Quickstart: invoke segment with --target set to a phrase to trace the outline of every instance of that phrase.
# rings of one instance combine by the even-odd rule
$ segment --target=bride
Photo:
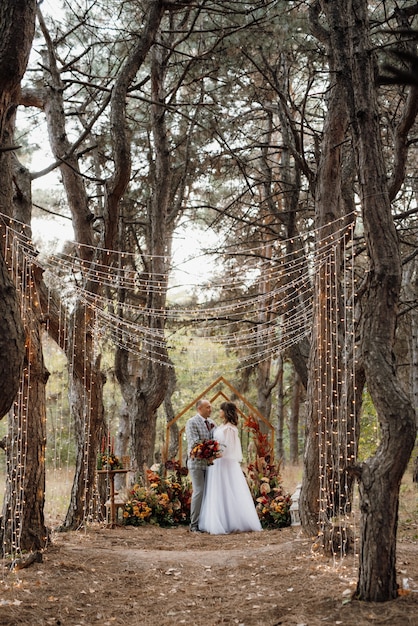
[[[237,428],[238,416],[236,405],[231,402],[223,402],[220,407],[220,417],[224,424],[215,428],[211,436],[220,443],[223,450],[221,458],[215,459],[214,464],[207,468],[205,488],[199,522],[199,529],[212,534],[225,534],[235,532],[258,531],[262,529],[247,482],[240,465],[242,458],[242,450]]]

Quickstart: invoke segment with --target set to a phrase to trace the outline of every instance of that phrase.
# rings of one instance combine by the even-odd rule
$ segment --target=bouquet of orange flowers
[[[222,456],[222,452],[221,445],[217,440],[211,439],[201,441],[194,445],[190,453],[190,457],[193,459],[204,460],[207,462],[207,465],[213,465],[214,460]]]
[[[97,457],[97,469],[110,471],[119,469],[123,469],[123,465],[119,458],[114,454],[114,441],[109,438],[102,437],[101,449]]]
[[[119,469],[123,469],[123,464],[113,452],[105,451],[98,454],[97,460],[97,469],[100,470],[110,470],[110,471]]]

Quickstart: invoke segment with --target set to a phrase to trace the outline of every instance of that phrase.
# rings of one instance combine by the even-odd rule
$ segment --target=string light
[[[75,325],[69,338],[69,312],[76,301],[84,305],[85,315],[90,311],[92,319],[92,352],[97,355],[104,340],[110,339],[114,345],[152,362],[171,366],[161,354],[167,345],[163,326],[184,326],[191,337],[196,327],[200,338],[215,341],[225,350],[239,347],[238,367],[233,366],[235,372],[274,357],[311,334],[315,322],[318,353],[317,368],[312,374],[317,386],[314,409],[318,419],[319,506],[321,532],[329,522],[329,510],[334,507],[348,519],[350,513],[345,468],[356,454],[353,422],[356,412],[354,392],[352,401],[348,393],[349,388],[355,388],[355,376],[354,309],[354,246],[348,246],[349,255],[341,253],[341,243],[347,236],[346,218],[300,237],[301,249],[286,253],[288,241],[280,242],[279,250],[270,250],[271,259],[264,259],[263,264],[269,286],[268,292],[249,295],[245,292],[260,275],[252,270],[246,275],[244,267],[240,276],[211,280],[208,295],[230,290],[242,294],[237,302],[224,302],[209,307],[207,302],[198,305],[179,307],[168,303],[167,308],[149,309],[137,300],[141,293],[165,295],[170,276],[169,259],[161,257],[168,272],[149,277],[135,270],[138,259],[135,254],[86,247],[80,244],[73,244],[74,254],[64,253],[45,258],[35,252],[31,241],[16,229],[16,223],[2,215],[5,226],[5,240],[8,247],[7,260],[19,292],[39,301],[38,295],[24,282],[33,267],[40,268],[50,285],[60,285],[60,305],[59,334],[62,339],[61,345],[73,345],[69,358],[70,374],[74,365],[74,350],[86,352],[86,346],[76,346]],[[85,391],[83,415],[83,453],[85,464],[89,457],[91,397],[94,382],[92,370],[85,362],[82,385]],[[24,417],[30,389],[30,371],[26,388],[20,390],[18,411]],[[165,321],[160,330],[149,328],[145,320],[151,316]],[[208,358],[204,352],[199,363],[194,363],[194,373],[207,368]],[[110,266],[94,261],[95,253],[113,260]],[[264,251],[261,245],[245,252],[256,259]],[[123,290],[129,294],[124,303],[117,301],[118,290]],[[22,296],[21,303],[23,319],[33,302],[24,304]],[[99,284],[103,291],[99,294],[87,288],[88,283],[93,286]],[[90,510],[84,509],[84,517],[94,516],[91,497]],[[23,450],[16,453],[15,461],[20,468],[19,456],[26,455]],[[320,298],[313,301],[312,281]],[[52,312],[48,309],[44,316],[46,320]],[[225,259],[234,254],[222,252]],[[217,332],[215,337],[212,324],[216,323]],[[331,237],[328,233],[331,227],[335,230]],[[339,290],[341,281],[343,285],[342,296]],[[21,431],[16,437],[25,439]],[[179,363],[176,368],[188,367]],[[114,300],[108,293],[116,294]]]
[[[352,243],[352,227],[350,227],[351,245],[346,245],[343,252],[340,246],[329,249],[328,256],[321,263],[316,279],[316,298],[314,303],[315,339],[318,343],[314,373],[316,387],[313,416],[317,416],[319,479],[319,534],[324,537],[335,558],[344,556],[349,546],[355,548],[355,519],[353,514],[352,489],[348,469],[356,455],[355,429],[354,422],[356,414],[355,403],[355,361],[354,308],[355,285],[354,272],[354,247]],[[350,405],[350,396],[354,399]]]
[[[201,306],[190,309],[170,307],[166,310],[146,310],[146,314],[158,318],[163,316],[166,322],[179,323],[191,325],[198,323],[200,336],[212,337],[210,322],[221,318],[222,322],[216,326],[222,332],[216,336],[217,343],[226,347],[239,345],[242,353],[251,352],[252,356],[242,356],[242,367],[247,367],[248,362],[257,363],[271,357],[309,333],[311,320],[308,312],[311,296],[310,276],[302,272],[305,261],[296,263],[293,256],[289,256],[290,262],[286,268],[286,257],[278,263],[279,269],[270,271],[270,281],[278,277],[278,287],[271,289],[269,293],[241,299],[238,303],[222,304],[209,310]],[[69,298],[78,299],[94,311],[94,316],[101,320],[101,335],[116,339],[118,345],[129,344],[129,349],[143,356],[142,341],[147,340],[148,354],[144,356],[159,363],[161,350],[165,345],[164,333],[151,330],[145,325],[128,320],[141,318],[145,311],[144,307],[131,304],[117,305],[123,316],[112,313],[115,303],[111,298],[88,291],[81,280],[68,285]],[[22,253],[33,264],[41,264],[43,271],[49,273],[52,281],[58,282],[61,276],[77,276],[80,261],[69,256],[62,258],[53,257],[42,262],[34,255],[32,246],[19,234],[14,240],[20,243]],[[128,280],[112,267],[103,272],[83,261],[82,264],[90,279],[95,275],[98,281],[107,286],[121,285],[125,290],[132,284],[137,288],[138,281],[132,280],[132,270],[129,270]],[[293,310],[292,315],[282,317],[280,333],[272,334],[269,318],[271,314],[278,314],[282,310]],[[241,318],[244,330],[236,330],[236,317]],[[264,311],[266,321],[261,322],[256,318],[260,310]],[[156,278],[157,289],[161,292],[161,281]],[[281,285],[284,274],[287,278],[286,285]],[[147,288],[152,288],[152,282],[147,280]],[[218,283],[214,288],[220,288]],[[112,251],[113,256],[118,253]]]

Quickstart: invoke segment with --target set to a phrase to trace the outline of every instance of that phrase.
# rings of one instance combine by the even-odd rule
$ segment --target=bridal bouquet
[[[191,459],[205,460],[207,463],[207,465],[213,465],[214,460],[222,456],[222,452],[221,445],[218,441],[213,439],[209,439],[197,443],[192,449],[190,455]]]

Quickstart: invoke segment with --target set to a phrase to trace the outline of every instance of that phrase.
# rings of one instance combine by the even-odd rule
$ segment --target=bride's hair
[[[237,409],[236,405],[232,402],[224,402],[220,405],[220,409],[222,409],[224,413],[226,420],[234,425],[238,425],[238,416]]]

